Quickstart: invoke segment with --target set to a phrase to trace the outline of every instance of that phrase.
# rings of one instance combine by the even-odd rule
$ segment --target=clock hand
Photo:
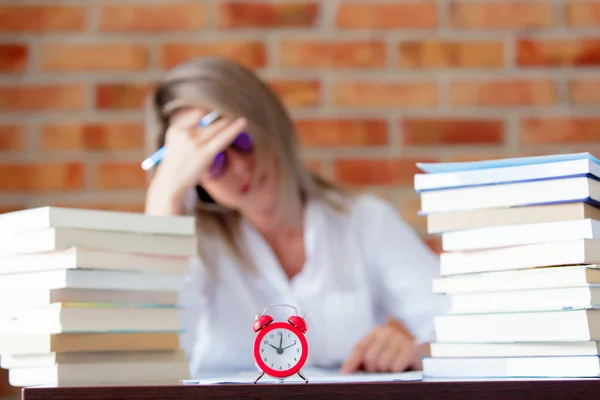
[[[284,350],[295,345],[296,345],[296,341],[295,340],[292,344],[287,346],[282,349],[283,350]]]
[[[279,349],[283,349],[282,346],[283,334],[282,336],[281,334],[280,339]]]
[[[277,350],[279,350],[279,348],[271,344],[268,345]]]

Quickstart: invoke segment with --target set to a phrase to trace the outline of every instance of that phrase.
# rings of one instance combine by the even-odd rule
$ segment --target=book
[[[432,163],[426,163],[420,162],[416,164],[418,168],[427,173],[437,173],[482,170],[520,166],[543,164],[553,163],[565,161],[580,160],[588,160],[596,164],[600,164],[600,160],[596,157],[588,152],[583,152],[579,153],[556,154],[536,156],[518,157],[466,162]]]
[[[55,303],[48,306],[34,309],[0,310],[0,335],[53,334],[59,333],[116,332],[132,331],[137,332],[180,332],[180,309],[176,307],[117,307],[111,304],[91,303]]]
[[[77,247],[70,247],[63,249],[35,253],[0,255],[0,274],[7,274],[33,272],[64,269],[93,270],[122,271],[131,271],[155,273],[186,274],[189,272],[190,256],[171,256],[159,254],[137,254],[99,250],[93,250]]]
[[[546,243],[538,243],[515,246],[511,246],[496,248],[486,248],[468,251],[441,252],[440,257],[440,274],[444,276],[460,274],[500,271],[557,266],[581,265],[586,264],[600,264],[600,240],[592,239],[579,239]]]
[[[505,183],[527,182],[568,177],[584,177],[589,176],[600,177],[600,164],[590,159],[585,158],[576,160],[556,161],[527,165],[503,166],[447,172],[415,174],[414,187],[417,192],[449,188],[457,188]]]
[[[101,352],[132,351],[179,351],[179,332],[133,332],[97,332],[75,333],[33,333],[9,336],[0,336],[0,359],[12,355],[36,355],[50,353],[75,353],[80,352],[88,354]]]
[[[461,188],[446,189],[422,192],[420,195],[421,201],[420,215],[435,213],[483,209],[502,208],[564,203],[588,202],[595,205],[600,204],[600,181],[589,177],[572,177],[530,182],[507,183],[488,186],[484,185]]]
[[[548,222],[571,221],[582,219],[589,219],[600,220],[600,209],[591,204],[583,202],[551,204],[505,208],[463,210],[428,214],[426,220],[427,232],[431,234],[441,234],[446,232],[495,227],[524,225]]]
[[[579,219],[579,220],[547,222],[532,224],[524,224],[513,226],[490,227],[442,233],[442,249],[447,252],[476,250],[511,247],[530,244],[562,242],[580,239],[593,239],[600,242],[600,221],[592,219]]]
[[[63,250],[74,247],[86,248],[92,250],[104,251],[131,254],[143,254],[150,255],[191,257],[197,255],[197,244],[196,237],[117,232],[97,231],[86,229],[55,227],[51,227],[31,231],[12,233],[6,231],[0,234],[0,256],[49,252]]]
[[[189,376],[189,365],[180,348],[181,314],[178,297],[188,278],[191,260],[196,254],[195,218],[186,216],[153,217],[139,213],[74,209],[54,207],[41,207],[0,215],[0,367],[7,369],[10,384],[14,386],[45,385],[91,385],[142,382],[146,384],[174,383]]]
[[[109,232],[152,234],[170,236],[195,236],[195,219],[188,216],[157,216],[131,212],[119,211],[81,209],[51,206],[45,206],[21,210],[0,214],[0,235],[6,232],[10,234],[54,228],[65,228]]]
[[[570,377],[574,378],[587,377],[600,377],[600,358],[596,355],[587,355],[585,356],[563,356],[557,357],[553,356],[509,357],[483,357],[469,358],[465,357],[449,358],[435,358],[427,357],[423,359],[423,377],[448,378],[559,378]]]

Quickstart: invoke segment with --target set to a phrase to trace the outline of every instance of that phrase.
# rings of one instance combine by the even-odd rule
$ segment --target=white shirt
[[[259,273],[255,276],[241,269],[222,244],[211,244],[212,254],[218,262],[219,282],[212,279],[197,259],[193,264],[189,282],[181,294],[183,313],[181,344],[189,357],[191,378],[239,370],[255,370],[252,351],[255,334],[252,329],[255,313],[261,313],[266,305],[285,303],[296,306],[300,314],[304,313],[308,328],[306,335],[310,352],[305,367],[338,368],[346,358],[355,344],[377,325],[384,323],[386,317],[391,316],[405,323],[420,343],[434,340],[433,316],[444,312],[447,303],[440,295],[432,294],[432,279],[439,274],[439,260],[390,204],[375,197],[363,196],[354,201],[348,213],[337,212],[321,202],[313,200],[308,203],[305,218],[305,239],[306,261],[301,272],[289,281],[270,248],[259,234],[246,223],[242,223],[242,237],[248,244]],[[267,312],[277,321],[286,321],[294,310],[272,307]]]

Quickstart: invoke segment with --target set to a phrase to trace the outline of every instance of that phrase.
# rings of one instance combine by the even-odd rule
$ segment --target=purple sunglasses
[[[228,162],[228,158],[226,152],[222,151],[216,155],[211,166],[208,171],[211,177],[215,178],[223,174],[227,168]],[[245,132],[238,135],[234,140],[229,147],[241,153],[249,153],[253,151],[253,143],[250,135]]]

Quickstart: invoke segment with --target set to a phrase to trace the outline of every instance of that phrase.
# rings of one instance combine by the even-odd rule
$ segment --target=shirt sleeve
[[[403,220],[398,212],[389,203],[371,196],[361,201],[361,213],[364,250],[375,287],[373,291],[385,314],[402,322],[413,334],[419,344],[436,340],[433,321],[435,315],[444,314],[448,308],[448,298],[432,292],[432,280],[439,275],[439,257],[424,242],[411,226]]]

